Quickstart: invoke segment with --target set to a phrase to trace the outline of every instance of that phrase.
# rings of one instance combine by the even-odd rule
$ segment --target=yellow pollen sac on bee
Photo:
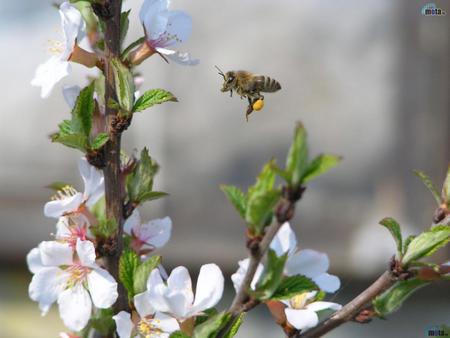
[[[264,105],[264,100],[260,99],[258,99],[258,100],[254,102],[252,106],[253,110],[257,111],[261,111],[259,110],[263,109]]]

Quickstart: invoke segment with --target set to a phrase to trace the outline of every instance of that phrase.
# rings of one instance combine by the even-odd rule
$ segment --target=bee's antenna
[[[218,74],[221,75],[225,80],[225,75],[221,69],[216,65],[214,67],[218,70]]]

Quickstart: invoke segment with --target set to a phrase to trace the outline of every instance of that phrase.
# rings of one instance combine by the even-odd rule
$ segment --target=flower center
[[[68,287],[72,287],[75,285],[84,281],[91,270],[90,268],[82,265],[78,263],[76,263],[68,267],[66,271],[70,273],[70,277],[68,283]]]
[[[58,190],[56,194],[51,197],[51,200],[61,200],[72,197],[78,193],[76,189],[69,185],[67,185],[62,188],[63,189]]]
[[[65,44],[62,42],[57,40],[49,39],[48,42],[49,46],[49,50],[52,54],[56,54],[57,55],[62,54],[65,48]]]
[[[137,329],[141,336],[145,338],[152,338],[159,337],[163,332],[159,327],[154,324],[160,324],[160,320],[156,319],[147,319],[143,318],[139,323],[138,322]]]
[[[307,293],[304,293],[297,295],[290,299],[290,301],[289,301],[292,308],[297,309],[303,309],[306,304],[308,299],[307,298]]]

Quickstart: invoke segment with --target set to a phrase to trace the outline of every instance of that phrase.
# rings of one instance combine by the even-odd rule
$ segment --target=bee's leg
[[[253,107],[254,99],[253,99],[250,97],[248,97],[248,101],[249,103],[246,113],[246,120],[248,123],[248,117],[253,111]]]
[[[230,96],[231,98],[233,94],[233,90],[231,88],[230,92]]]

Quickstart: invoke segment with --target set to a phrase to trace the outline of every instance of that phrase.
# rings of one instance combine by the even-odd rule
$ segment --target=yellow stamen
[[[303,293],[298,295],[297,295],[290,299],[290,305],[295,309],[300,309],[304,308],[306,304],[308,299],[307,298],[308,293]]]

